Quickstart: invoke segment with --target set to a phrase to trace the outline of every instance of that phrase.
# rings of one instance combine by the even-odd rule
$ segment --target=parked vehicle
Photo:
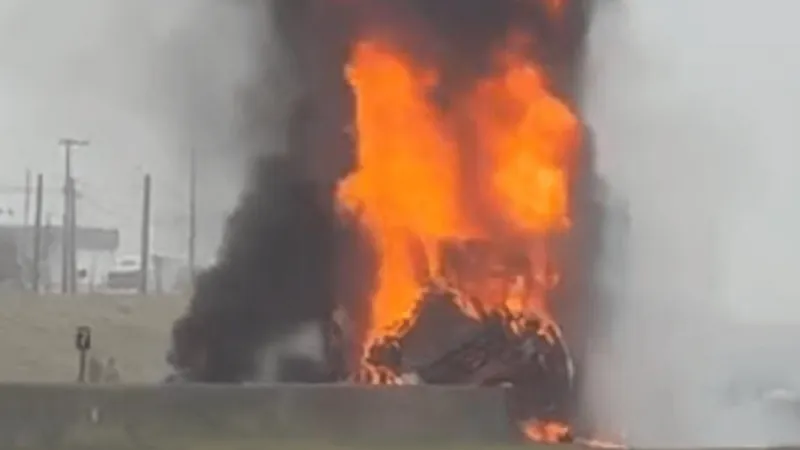
[[[176,292],[180,287],[180,273],[184,269],[185,263],[182,258],[153,254],[148,265],[147,292],[156,294]],[[129,255],[120,258],[112,269],[107,273],[105,285],[106,290],[118,293],[137,293],[141,287],[141,256]]]

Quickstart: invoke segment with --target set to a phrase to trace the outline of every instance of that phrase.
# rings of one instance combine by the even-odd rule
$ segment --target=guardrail
[[[0,448],[56,448],[67,446],[114,448],[123,443],[134,448],[158,448],[159,442],[229,442],[238,440],[332,442],[348,446],[378,444],[498,444],[517,442],[520,434],[508,418],[504,389],[492,388],[255,385],[247,386],[189,385],[161,386],[0,384]]]

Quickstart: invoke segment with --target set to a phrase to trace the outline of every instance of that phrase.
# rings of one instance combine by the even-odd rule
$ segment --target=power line
[[[83,195],[85,196],[80,200],[86,205],[108,216],[121,220],[132,223],[137,220],[129,208],[120,206],[113,206],[92,196]],[[152,223],[154,227],[166,226],[183,227],[189,219],[187,215],[179,213],[177,214],[170,214],[170,217],[165,217],[153,218]]]
[[[186,196],[181,192],[176,189],[170,189],[169,186],[163,186],[160,181],[154,178],[153,181],[153,191],[158,194],[154,199],[154,210],[156,210],[155,205],[158,203],[164,204],[158,200],[168,200],[167,204],[173,207],[173,209],[183,208],[186,203]],[[107,192],[108,188],[100,188],[93,184],[84,180],[76,180],[77,184],[84,187],[80,190],[86,195],[87,192]],[[125,195],[126,200],[134,198],[134,191],[138,193],[141,191],[141,187],[126,183],[124,188],[126,192],[130,189],[130,195]],[[132,201],[130,205],[121,206],[117,209],[124,210],[132,210],[136,208],[138,204]]]
[[[134,217],[128,208],[118,208],[110,207],[94,198],[93,197],[84,195],[81,199],[81,202],[108,216],[127,221],[135,221]]]
[[[0,194],[25,194],[26,190],[26,186],[14,185],[0,185]],[[64,188],[60,187],[45,187],[43,192],[62,192]]]
[[[106,216],[132,223],[139,220],[132,210],[133,205],[124,205],[118,202],[108,201],[90,192],[100,190],[88,187],[86,183],[79,179],[75,179],[75,197],[82,209],[87,207]],[[152,222],[154,226],[187,227],[192,219],[191,211],[187,212],[180,212],[169,209],[168,211],[159,213],[155,210]],[[203,208],[195,208],[195,221],[224,221],[231,213],[230,209],[218,209],[213,211]],[[24,186],[0,185],[0,195],[4,192],[11,192],[17,194],[24,194]],[[43,188],[44,193],[59,193],[63,192],[63,187],[48,187]],[[14,211],[14,216],[18,212],[16,207],[12,208],[3,207],[0,203],[0,208],[4,213],[10,209]]]

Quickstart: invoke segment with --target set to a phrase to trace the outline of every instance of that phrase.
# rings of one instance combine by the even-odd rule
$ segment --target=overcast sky
[[[201,251],[207,255],[214,248],[222,219],[232,207],[241,182],[241,158],[235,131],[238,111],[233,96],[252,74],[248,61],[251,42],[246,14],[232,3],[207,0],[69,0],[0,0],[0,205],[0,221],[21,220],[26,169],[44,174],[47,187],[56,189],[63,184],[63,153],[56,144],[61,136],[91,140],[91,146],[74,152],[74,169],[80,193],[79,223],[121,228],[124,251],[137,251],[142,179],[144,172],[154,176],[154,215],[156,250],[185,254],[187,203],[188,148],[195,146],[202,153],[200,223]],[[45,215],[51,214],[54,223],[61,222],[62,200],[57,191],[47,191]],[[15,210],[15,217],[10,219],[7,209]]]
[[[794,171],[800,128],[794,126],[800,104],[800,52],[792,50],[800,35],[793,21],[800,9],[794,0],[606,0],[628,6],[624,26],[602,19],[596,28],[591,115],[600,143],[600,162],[611,183],[632,202],[639,234],[662,233],[662,239],[646,239],[672,257],[647,258],[647,265],[675,264],[691,249],[696,266],[681,284],[694,293],[700,283],[742,314],[786,317],[784,305],[800,291],[790,280],[800,244],[792,235],[800,222],[800,204],[795,199]],[[79,205],[81,223],[121,227],[126,251],[137,249],[141,178],[145,171],[154,174],[156,245],[173,252],[182,252],[186,222],[188,148],[195,145],[203,152],[201,226],[208,249],[213,249],[221,220],[232,207],[241,182],[241,143],[237,139],[236,89],[252,77],[252,39],[248,11],[232,3],[209,0],[0,0],[0,210],[14,209],[16,221],[22,217],[25,170],[44,173],[48,187],[55,188],[63,183],[63,159],[57,142],[60,137],[90,138],[92,146],[75,152],[74,165],[82,200]],[[47,191],[46,212],[59,222],[62,202],[56,191]],[[659,271],[648,269],[638,277],[642,280]],[[761,297],[759,304],[739,298]],[[11,220],[5,212],[0,221]]]
[[[800,441],[794,418],[766,410],[757,402],[741,404],[729,396],[733,388],[786,387],[800,390],[800,363],[796,363],[800,334],[787,340],[775,323],[800,324],[800,285],[795,281],[800,263],[800,179],[797,175],[800,143],[800,53],[795,48],[800,39],[800,3],[792,0],[608,0],[593,31],[588,115],[596,133],[601,170],[617,193],[629,200],[632,223],[628,244],[629,273],[625,291],[615,293],[616,312],[611,331],[613,342],[599,350],[590,375],[599,408],[598,416],[627,426],[638,442],[654,445],[682,445],[771,444]],[[745,333],[728,329],[730,323],[769,324],[758,331],[769,345],[752,345]]]
[[[596,132],[600,166],[614,191],[629,202],[633,228],[628,243],[631,269],[625,292],[618,293],[624,312],[618,313],[614,336],[622,341],[601,358],[605,365],[623,367],[597,383],[599,395],[611,395],[602,412],[653,432],[644,438],[682,438],[692,442],[719,443],[721,435],[757,425],[756,436],[762,444],[776,437],[775,419],[753,411],[721,410],[719,387],[740,372],[719,356],[735,348],[734,337],[709,332],[708,323],[726,320],[800,323],[800,285],[795,278],[800,256],[800,179],[797,175],[800,143],[800,53],[796,48],[800,40],[800,1],[790,0],[596,0],[606,5],[593,32],[588,117]],[[185,250],[188,148],[195,146],[203,152],[201,222],[205,254],[213,252],[220,223],[233,205],[242,180],[242,142],[237,138],[238,112],[234,93],[252,77],[249,19],[233,2],[218,0],[0,0],[0,208],[22,210],[22,196],[12,190],[24,184],[25,169],[44,173],[49,188],[62,184],[62,155],[56,144],[60,137],[90,138],[92,146],[76,151],[74,164],[82,199],[79,205],[81,223],[121,227],[125,251],[137,250],[141,175],[147,171],[155,177],[156,246],[178,254]],[[58,191],[48,191],[47,211],[57,223],[61,212]],[[773,376],[797,373],[798,367],[777,364]],[[759,356],[781,363],[787,356],[765,350]],[[720,425],[707,422],[719,413],[729,418]],[[715,362],[696,370],[697,362]]]
[[[659,239],[649,239],[653,251],[674,252],[666,258],[645,257],[648,264],[676,265],[682,261],[708,283],[704,288],[740,315],[786,320],[788,306],[793,307],[791,317],[800,320],[800,286],[791,282],[800,252],[797,230],[800,223],[800,182],[795,168],[800,160],[800,127],[794,126],[800,116],[800,54],[795,49],[800,33],[794,21],[800,11],[800,4],[791,0],[669,0],[629,0],[624,19],[600,20],[595,31],[595,68],[589,114],[598,136],[601,167],[609,180],[628,197],[637,220],[633,232],[659,233]],[[687,280],[693,292],[699,291]]]

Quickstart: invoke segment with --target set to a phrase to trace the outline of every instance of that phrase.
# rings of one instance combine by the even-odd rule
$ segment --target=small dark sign
[[[75,339],[75,343],[76,347],[79,351],[88,351],[91,347],[91,328],[87,326],[79,326],[76,331]]]

